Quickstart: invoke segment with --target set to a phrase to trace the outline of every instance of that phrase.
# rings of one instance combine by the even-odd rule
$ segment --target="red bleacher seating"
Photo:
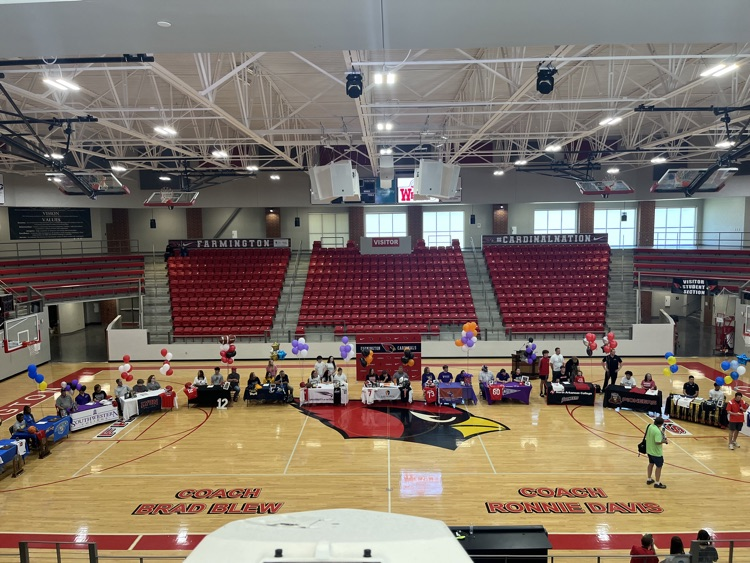
[[[536,245],[531,244],[515,246],[495,245],[485,246],[483,251],[505,327],[517,333],[600,332],[604,327],[608,286],[610,247],[605,244]]]
[[[195,337],[228,335],[263,336],[272,328],[290,257],[290,249],[209,249],[192,251],[188,257],[171,257],[168,262],[168,275],[175,337]]]
[[[734,249],[685,249],[639,248],[634,251],[634,285],[637,285],[640,277],[641,287],[670,288],[673,277],[719,279],[721,286],[735,292],[750,276],[750,250]]]
[[[297,335],[306,327],[323,326],[340,327],[334,332],[363,333],[404,331],[426,333],[435,333],[440,325],[454,325],[477,320],[464,263],[460,248],[424,248],[421,244],[409,255],[362,255],[353,245],[344,249],[324,249],[314,245],[298,323]]]

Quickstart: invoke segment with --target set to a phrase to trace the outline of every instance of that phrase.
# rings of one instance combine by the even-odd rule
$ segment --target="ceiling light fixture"
[[[119,164],[116,164],[111,166],[111,170],[114,172],[124,172],[127,170],[126,167],[123,166]]]
[[[159,176],[159,180],[164,181],[164,182],[171,181],[171,177],[167,176]]]
[[[80,87],[72,83],[61,79],[57,79],[43,78],[43,82],[49,86],[61,91],[76,90],[80,90]]]
[[[378,72],[373,75],[373,83],[377,85],[381,85],[384,83],[391,85],[395,84],[396,80],[396,74],[391,72],[384,73],[382,72]]]
[[[714,77],[719,77],[729,73],[737,69],[739,65],[735,64],[730,64],[724,68],[719,70],[715,72],[710,76]]]
[[[165,136],[176,136],[177,134],[176,130],[168,126],[156,126],[155,125],[154,130],[157,134]]]
[[[59,84],[70,90],[77,91],[79,91],[81,88],[76,84],[71,81],[60,78],[59,78],[55,80]]]
[[[717,142],[715,145],[716,148],[723,148],[721,149],[729,148],[735,145],[735,142],[730,140],[724,140]]]
[[[618,174],[620,171],[620,169],[616,167],[612,167],[608,169],[607,170],[607,174],[612,174],[610,175]]]
[[[615,125],[621,122],[622,121],[622,117],[608,117],[610,118],[606,118],[599,122],[600,127],[601,126],[608,126]]]
[[[376,125],[377,130],[380,131],[390,131],[394,128],[392,122],[378,122]]]
[[[158,26],[164,28],[168,28],[172,26],[171,22],[165,20],[161,20],[156,22]]]
[[[700,73],[700,77],[719,77],[724,75],[738,68],[738,64],[734,63],[726,64],[728,63],[720,63],[716,65],[711,67]]]
[[[229,154],[226,151],[219,149],[212,151],[211,155],[215,158],[220,159],[224,159],[229,158]]]
[[[255,165],[248,165],[245,169],[251,172],[255,172],[259,170],[259,167]]]
[[[50,158],[56,160],[63,160],[64,156],[63,155],[59,153],[53,152],[53,153],[43,155],[47,158]]]
[[[393,154],[393,152],[392,148],[381,148],[379,152],[380,155],[389,155]]]
[[[516,160],[514,164],[517,166],[523,166],[529,163],[527,162],[529,161],[522,159]]]
[[[346,75],[346,92],[349,97],[353,99],[356,99],[360,97],[363,91],[363,77],[361,73],[357,72],[351,72]]]
[[[496,176],[500,176],[504,175],[505,172],[503,170],[497,169],[493,171],[493,175]]]
[[[553,143],[549,145],[543,149],[547,152],[558,152],[562,150],[562,145]]]
[[[280,180],[280,176],[277,174],[271,174],[270,177],[270,179],[276,181],[276,180]]]
[[[538,92],[544,95],[549,94],[554,90],[554,76],[558,71],[554,68],[550,66],[543,69],[540,62],[537,72],[536,88]]]
[[[662,164],[667,162],[667,158],[662,156],[658,156],[653,158],[649,161],[653,164]]]

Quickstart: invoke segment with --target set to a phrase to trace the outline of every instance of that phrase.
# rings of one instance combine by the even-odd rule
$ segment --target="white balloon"
[[[349,361],[355,358],[356,356],[356,352],[353,350],[347,354],[346,361]]]
[[[468,352],[469,348],[465,343],[461,348],[464,352]]]
[[[475,343],[476,343],[478,339],[477,338],[475,335],[471,340]]]
[[[300,352],[300,356],[303,358],[307,357],[308,353],[308,350],[301,350]]]
[[[125,364],[122,366],[126,369],[123,370],[126,372],[130,372],[132,370],[132,366],[129,364]]]
[[[738,366],[736,370],[737,372],[740,376],[744,375],[746,372],[746,367],[741,365],[739,366]]]
[[[221,346],[221,350],[224,351],[228,351],[230,347],[230,345],[229,344],[225,344]]]
[[[465,337],[466,335],[466,331],[464,330],[462,330],[462,337]]]
[[[173,357],[173,355],[170,351],[165,357],[166,360],[170,362]]]
[[[608,339],[605,335],[602,339],[603,343],[606,344],[610,341]]]
[[[121,373],[125,373],[127,370],[126,371],[126,366],[123,364],[118,367],[119,372]]]
[[[169,368],[168,369],[167,364],[164,364],[159,370],[159,372],[163,375],[165,375]]]
[[[298,340],[298,343],[301,344],[305,344],[306,342],[305,338],[304,337],[300,337]]]

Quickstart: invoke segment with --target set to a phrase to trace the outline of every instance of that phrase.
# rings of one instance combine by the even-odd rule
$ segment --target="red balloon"
[[[233,358],[227,358],[227,362],[228,364],[232,364],[234,362]]]
[[[226,363],[228,362],[228,358],[224,357],[221,358],[222,363]]]
[[[232,352],[236,350],[236,349],[235,345],[230,345],[228,351]]]
[[[162,348],[164,349],[161,349],[161,354],[164,358],[167,355],[168,351],[166,348]]]
[[[224,350],[220,351],[220,355],[222,358],[226,356],[226,351],[222,351]]]
[[[596,340],[596,336],[592,333],[587,333],[586,336],[586,340],[589,342],[593,342]]]
[[[306,386],[305,382],[303,381],[301,382],[300,383],[300,388],[305,388]]]
[[[169,376],[173,375],[174,372],[173,369],[169,369],[168,371],[167,369],[166,375]]]
[[[591,350],[596,350],[598,346],[599,345],[595,342],[591,342],[589,346]]]
[[[131,359],[132,358],[128,355],[124,355],[123,358],[123,363],[129,363]]]
[[[610,339],[609,344],[610,349],[616,349],[618,344],[615,340],[611,340]]]
[[[608,345],[604,345],[602,348],[603,352],[605,353],[609,353],[611,349],[610,348]]]
[[[615,340],[615,334],[613,332],[609,332],[607,335],[608,340],[610,341]]]

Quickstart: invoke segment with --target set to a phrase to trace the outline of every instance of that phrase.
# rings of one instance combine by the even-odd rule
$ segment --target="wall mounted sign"
[[[531,244],[575,244],[608,243],[608,236],[606,233],[598,233],[594,234],[553,234],[541,235],[482,235],[482,245],[508,245]]]
[[[673,278],[671,289],[671,293],[675,294],[694,295],[717,295],[720,290],[717,279],[695,279]]]
[[[91,214],[88,208],[48,208],[8,207],[11,240],[53,239],[92,238]]]

